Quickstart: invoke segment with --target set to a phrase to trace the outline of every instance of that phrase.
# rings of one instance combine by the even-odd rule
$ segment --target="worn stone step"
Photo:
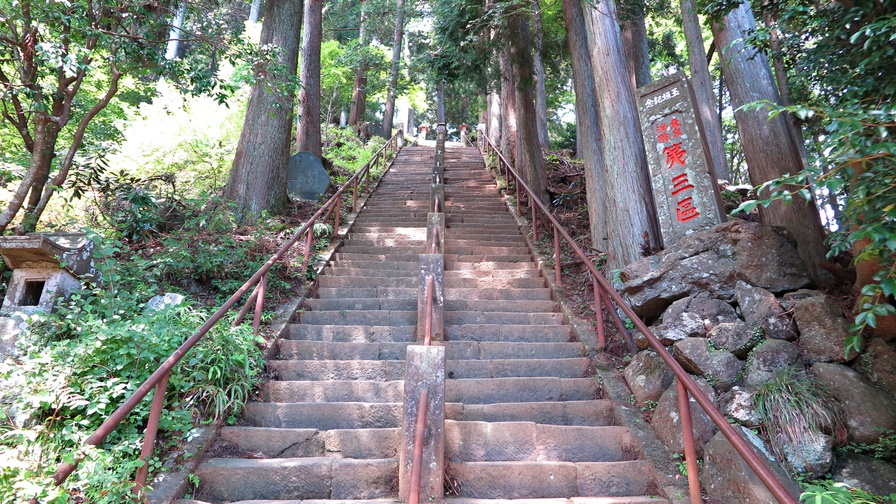
[[[325,268],[322,273],[323,276],[336,278],[341,277],[366,278],[410,278],[416,280],[419,276],[419,272],[415,269],[404,268],[398,269],[389,268],[388,264],[384,269],[358,268],[345,267],[337,263]]]
[[[300,360],[324,359],[329,360],[404,360],[407,346],[417,342],[342,342],[295,340],[280,340],[277,355],[279,359]],[[480,342],[467,340],[439,342],[433,344],[446,346],[446,359],[450,361],[468,359],[566,359],[580,357],[584,354],[584,346],[580,343],[527,343],[523,344],[509,343]]]
[[[368,429],[341,429],[329,430],[268,428],[245,426],[226,426],[221,429],[218,439],[212,449],[214,453],[223,451],[232,453],[232,457],[279,458],[310,457],[333,457],[359,459],[379,459],[396,457],[400,439],[400,428]]]
[[[537,499],[533,498],[521,499],[483,499],[460,497],[452,497],[444,499],[444,504],[669,504],[668,500],[660,497],[645,495],[640,496],[588,497],[577,496],[566,498],[551,498]],[[256,504],[280,504],[278,503],[253,503]],[[251,504],[249,503],[231,503],[234,504]],[[284,504],[301,504],[289,502]]]
[[[568,342],[572,341],[571,327],[564,325],[522,325],[518,322],[507,324],[472,323],[458,324],[446,324],[445,332],[449,341],[459,341],[464,340],[498,342]]]
[[[339,360],[273,360],[267,362],[267,369],[280,380],[364,380],[383,381],[403,379],[406,363],[399,360],[384,361],[380,360],[355,360],[351,361]]]
[[[414,299],[406,298],[402,299],[390,298],[352,298],[346,297],[331,299],[306,299],[304,303],[306,309],[322,311],[361,310],[416,310],[418,302],[415,295]]]
[[[416,288],[420,278],[410,276],[397,278],[381,277],[366,277],[334,276],[322,275],[318,280],[320,287],[328,288],[337,287],[357,287],[364,288],[393,287]],[[472,277],[466,278],[446,276],[445,281],[445,288],[489,288],[496,289],[519,288],[544,288],[546,284],[543,277],[517,278],[478,278]]]
[[[293,428],[310,428],[322,430],[368,428],[391,428],[400,427],[402,408],[402,403],[329,402],[313,403],[280,403],[248,402],[243,418],[248,424],[260,427]]]
[[[534,461],[488,462],[461,462],[452,464],[448,478],[458,481],[460,497],[512,499],[587,496],[637,496],[647,494],[651,486],[650,469],[645,461],[635,460],[616,462],[538,462]]]
[[[298,340],[347,342],[406,342],[415,341],[416,335],[416,324],[401,326],[348,325],[330,326],[324,325],[290,324],[287,339]]]
[[[537,265],[527,258],[525,261],[504,261],[502,257],[500,261],[484,261],[464,262],[454,259],[445,261],[445,270],[495,270],[510,269],[514,270],[537,269]],[[388,258],[381,260],[337,260],[331,262],[331,267],[335,268],[408,270],[417,271],[419,267],[419,261],[415,262],[410,260],[404,261],[394,261]]]
[[[446,288],[444,297],[449,300],[502,300],[506,301],[519,300],[551,300],[551,290],[547,288],[513,289],[503,289],[485,288],[481,289],[465,288]],[[366,298],[391,299],[417,299],[418,289],[409,287],[404,288],[398,287],[391,288],[387,287],[379,288],[371,287],[363,288],[339,287],[318,288],[317,294],[319,299]]]
[[[559,313],[525,313],[503,312],[481,311],[445,311],[445,325],[480,324],[509,324],[557,326],[565,322],[565,318],[563,314]],[[485,306],[482,308],[486,309],[489,307]],[[414,314],[416,318],[416,312]]]
[[[591,399],[593,400],[533,402],[519,402],[480,404],[455,402],[446,403],[446,419],[464,421],[506,422],[530,421],[540,424],[597,426],[616,425],[615,408],[611,401],[603,399]]]
[[[300,315],[302,325],[366,325],[389,326],[402,326],[415,325],[417,321],[417,314],[416,310],[352,310],[330,311],[306,311]]]
[[[281,380],[376,380],[383,381],[403,379],[406,365],[405,360],[273,360],[267,362],[267,369]],[[562,359],[515,359],[483,360],[479,359],[449,360],[446,364],[447,377],[457,379],[480,378],[546,377],[567,378],[580,378],[586,376],[590,368],[590,361],[586,357]]]
[[[370,403],[390,403],[403,401],[403,380],[386,381],[380,380],[293,380],[291,381],[271,381],[264,385],[261,392],[261,398],[266,401],[276,403],[347,402]]]
[[[450,379],[446,381],[446,401],[459,403],[463,403],[467,406],[478,404],[520,403],[538,403],[555,404],[547,401],[587,401],[597,399],[600,394],[599,383],[593,378],[541,377],[470,378],[464,379]],[[506,419],[506,421],[528,420],[539,421],[523,417]]]
[[[360,459],[311,457],[306,458],[252,459],[235,459],[221,458],[207,460],[198,467],[195,473],[201,483],[195,495],[214,501],[234,501],[252,499],[368,499],[391,495],[398,473],[398,459]]]
[[[333,257],[333,261],[350,260],[375,261],[410,262],[418,265],[420,252],[408,252],[404,253],[396,251],[394,253],[384,254],[382,248],[370,253],[336,252]],[[446,264],[459,261],[470,263],[483,263],[496,260],[494,256],[461,254],[453,253],[449,250],[446,250],[444,256]],[[508,255],[500,255],[500,261],[504,262],[523,263],[532,262],[532,256],[528,252],[524,254]]]
[[[570,426],[537,424],[533,422],[486,422],[445,420],[446,456],[450,463],[476,461],[554,461],[577,462],[600,462],[630,460],[634,458],[634,441],[628,428],[617,426]]]

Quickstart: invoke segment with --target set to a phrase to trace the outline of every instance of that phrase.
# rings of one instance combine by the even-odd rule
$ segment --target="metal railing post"
[[[138,468],[135,480],[135,492],[142,492],[145,487],[149,471],[149,464],[154,451],[154,444],[157,436],[159,424],[164,405],[167,386],[169,379],[170,373],[166,373],[155,387],[149,418],[147,423],[143,445],[141,450],[140,459],[144,463]]]
[[[678,396],[678,404],[682,430],[688,481],[690,494],[690,499],[692,503],[698,503],[702,502],[701,491],[699,480],[698,468],[695,442],[693,434],[693,424],[690,409],[688,392],[680,380],[676,378],[676,385]]]

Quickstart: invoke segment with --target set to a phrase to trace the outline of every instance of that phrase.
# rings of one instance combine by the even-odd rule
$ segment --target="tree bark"
[[[262,6],[262,0],[252,0],[250,8],[250,12],[248,20],[253,23],[257,23],[259,20],[260,13]]]
[[[545,70],[542,58],[543,44],[543,31],[541,9],[539,0],[533,0],[533,14],[532,19],[533,27],[532,31],[534,44],[533,57],[533,65],[535,73],[535,99],[538,141],[541,149],[545,150],[549,149],[548,123],[548,117],[546,93]]]
[[[608,262],[611,269],[619,269],[658,248],[658,228],[649,180],[649,175],[634,91],[626,62],[614,0],[602,0],[595,9],[586,3],[582,4],[590,44],[590,54],[600,108],[600,120],[603,142],[604,161],[606,169],[606,194],[608,199],[627,203],[607,206],[607,226],[609,238]]]
[[[404,26],[404,0],[396,0],[396,11],[395,26],[393,34],[393,40],[392,57],[390,78],[388,86],[387,95],[383,120],[383,136],[387,139],[391,138],[391,133],[393,126],[393,119],[395,107],[396,91],[398,84]]]
[[[500,96],[501,112],[500,149],[509,163],[515,163],[517,135],[517,120],[515,98],[516,81],[510,59],[510,50],[503,46],[498,52],[499,65],[501,77],[501,85]]]
[[[281,72],[269,73],[264,69],[256,69],[258,82],[251,89],[243,127],[229,178],[224,193],[225,197],[236,202],[239,209],[238,219],[245,221],[255,218],[263,211],[280,212],[285,208],[287,202],[286,185],[293,117],[294,93],[291,81],[296,74],[299,49],[299,34],[302,21],[302,4],[294,0],[266,0],[264,9],[261,45],[270,44],[280,49],[278,63],[285,69]],[[267,92],[269,86],[274,92]]]
[[[446,123],[445,100],[445,90],[446,84],[444,79],[439,81],[437,88],[437,123]]]
[[[623,44],[631,75],[631,79],[634,87],[639,88],[652,82],[647,34],[644,15],[643,6],[639,5],[631,5],[629,14],[625,16],[620,25]]]
[[[755,21],[749,2],[745,1],[719,22],[712,24],[716,46],[723,49],[720,54],[740,136],[751,182],[755,185],[804,169],[800,151],[788,129],[787,118],[782,114],[770,119],[767,110],[741,110],[742,105],[761,100],[779,104],[780,98],[765,55],[744,44],[743,40],[755,29]],[[828,282],[827,274],[818,264],[825,259],[824,232],[814,200],[806,202],[797,196],[790,205],[777,200],[766,208],[760,208],[760,215],[764,224],[785,228],[796,241],[800,256],[807,265],[813,280],[819,284]]]
[[[501,103],[499,90],[493,89],[489,89],[487,100],[487,112],[486,133],[491,139],[499,144],[500,142],[501,116]]]
[[[730,174],[727,162],[721,126],[715,108],[712,80],[709,70],[697,9],[696,0],[680,0],[683,26],[687,43],[692,86],[696,97],[696,105],[707,142],[714,172],[717,178],[730,181]]]
[[[516,112],[518,116],[515,166],[535,196],[545,204],[548,200],[546,189],[547,185],[547,176],[543,153],[538,143],[537,118],[533,93],[535,85],[531,48],[531,38],[528,20],[521,13],[515,13],[508,18],[507,26],[513,72],[517,79],[515,90],[515,98]]]
[[[304,19],[303,23],[300,77],[301,87],[299,91],[299,98],[298,109],[299,119],[296,137],[297,151],[306,151],[322,159],[321,130],[320,118],[321,114],[321,91],[320,87],[322,27],[322,14],[323,0],[304,0]]]
[[[580,0],[562,0],[562,7],[567,30],[567,41],[569,47],[575,97],[578,155],[583,160],[591,239],[593,247],[601,251],[607,251],[606,202],[604,168],[599,113],[599,107],[588,49],[587,33]]]
[[[186,3],[181,3],[177,8],[169,34],[169,38],[167,44],[165,57],[169,60],[177,58],[182,32],[182,28],[186,12]]]
[[[362,61],[355,73],[353,85],[353,90],[352,97],[348,119],[348,124],[353,127],[364,120],[366,109],[366,98],[367,66],[366,61]],[[362,52],[368,45],[366,25],[367,17],[364,0],[361,0],[361,12],[359,26],[359,48]]]

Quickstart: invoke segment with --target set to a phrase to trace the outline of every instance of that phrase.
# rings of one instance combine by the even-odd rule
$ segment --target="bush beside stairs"
[[[647,461],[636,459],[630,430],[614,424],[614,404],[601,396],[582,343],[577,342],[476,148],[449,147],[446,157],[445,318],[447,363],[446,404],[446,500],[461,503],[513,500],[548,503],[619,504],[661,503]],[[262,401],[248,404],[240,426],[224,427],[210,453],[195,472],[200,482],[190,503],[284,504],[305,501],[363,501],[375,504],[396,501],[406,346],[414,341],[417,319],[418,256],[425,248],[433,157],[431,148],[409,147],[403,149],[357,218],[331,262],[318,279],[317,298],[308,300],[299,320],[280,342],[278,359],[267,362],[274,379],[262,391]]]

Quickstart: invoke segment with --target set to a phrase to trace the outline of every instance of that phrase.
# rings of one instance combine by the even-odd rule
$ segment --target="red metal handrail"
[[[135,481],[135,490],[145,488],[148,474],[148,461],[152,456],[160,418],[164,404],[165,391],[170,371],[239,300],[254,286],[252,293],[236,319],[241,322],[252,305],[255,305],[253,328],[258,331],[268,272],[303,235],[307,235],[304,264],[307,268],[314,224],[320,220],[326,221],[334,209],[336,218],[334,229],[337,236],[340,223],[338,219],[342,195],[350,183],[353,190],[353,211],[357,211],[357,184],[362,176],[365,180],[365,189],[370,178],[370,167],[378,163],[381,156],[384,164],[387,150],[393,154],[400,150],[402,134],[401,130],[379,149],[365,165],[337,190],[335,194],[247,281],[176,350],[150,376],[113,414],[109,416],[84,443],[97,447],[154,388],[154,397],[140,458],[144,463],[138,471]],[[56,486],[60,485],[73,473],[84,456],[83,451],[73,463],[63,462],[52,476]],[[326,217],[321,218],[326,210]]]
[[[558,236],[563,238],[589,271],[594,282],[595,298],[599,336],[603,333],[602,327],[601,306],[604,302],[609,313],[621,324],[610,301],[614,302],[633,323],[651,347],[671,369],[675,375],[679,392],[679,402],[685,446],[685,454],[688,471],[691,502],[701,502],[699,482],[697,474],[696,452],[691,428],[685,429],[685,421],[690,425],[690,411],[687,398],[689,393],[732,445],[739,454],[778,501],[785,504],[797,504],[796,500],[792,497],[781,482],[756,453],[737,433],[728,423],[723,414],[699,388],[693,379],[672,356],[644,323],[625,302],[540,200],[535,195],[486,134],[480,129],[478,138],[486,155],[490,151],[497,156],[499,163],[498,169],[505,174],[505,181],[513,178],[516,186],[517,204],[520,209],[520,187],[525,191],[530,206],[539,210],[553,228],[555,236],[554,249],[557,275],[559,281],[560,259]],[[628,335],[624,328],[620,326],[620,334]],[[533,218],[533,229],[538,225]],[[606,341],[599,341],[599,345],[604,346]]]

